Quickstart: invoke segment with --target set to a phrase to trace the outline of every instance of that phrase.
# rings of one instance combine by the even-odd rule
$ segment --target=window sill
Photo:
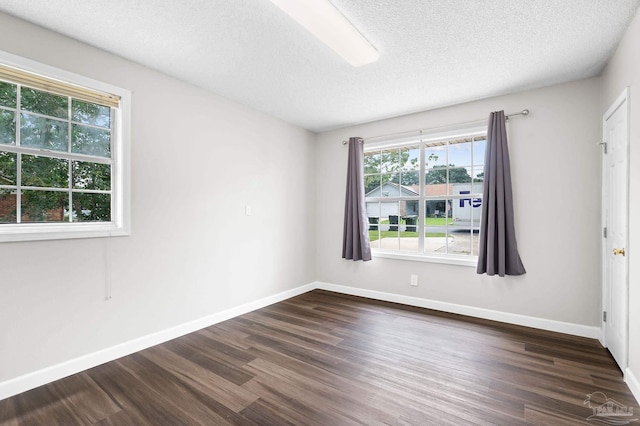
[[[377,250],[373,249],[372,252],[372,256],[378,258],[384,258],[431,263],[437,263],[462,266],[471,267],[477,267],[477,257],[473,257],[437,256],[422,255],[413,253],[403,252],[394,252]]]
[[[0,225],[0,242],[11,242],[28,241],[51,240],[89,238],[121,236],[126,236],[130,234],[129,230],[114,223],[44,223],[40,224],[35,224],[21,225],[17,224],[5,225]]]

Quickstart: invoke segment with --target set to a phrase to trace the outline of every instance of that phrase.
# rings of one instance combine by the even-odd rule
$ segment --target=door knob
[[[616,255],[620,255],[625,256],[625,250],[624,248],[618,249],[619,248],[614,248],[613,250],[613,254]]]

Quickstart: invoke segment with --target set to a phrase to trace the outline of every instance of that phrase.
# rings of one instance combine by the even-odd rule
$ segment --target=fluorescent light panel
[[[342,57],[353,66],[357,67],[374,62],[379,58],[379,53],[341,13],[327,0],[269,0]]]

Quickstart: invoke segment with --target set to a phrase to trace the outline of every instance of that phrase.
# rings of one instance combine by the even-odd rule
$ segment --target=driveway
[[[447,253],[447,243],[450,254],[470,254],[471,234],[468,232],[453,232],[447,237],[429,237],[425,238],[425,253]],[[403,238],[383,238],[379,240],[381,249],[408,251],[411,252],[418,252],[418,237]],[[474,245],[473,250],[473,255],[478,255],[477,242],[478,234],[473,234]],[[372,243],[372,247],[378,247],[376,241]]]

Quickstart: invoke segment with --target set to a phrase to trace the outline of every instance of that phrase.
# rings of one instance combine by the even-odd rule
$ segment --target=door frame
[[[630,126],[630,107],[629,102],[630,88],[627,86],[611,105],[603,116],[602,123],[602,140],[604,147],[601,162],[601,282],[601,320],[600,341],[603,346],[607,347],[606,325],[604,319],[603,313],[609,308],[609,291],[607,275],[607,258],[608,254],[606,240],[603,229],[607,226],[606,198],[608,183],[605,175],[607,160],[606,154],[603,153],[606,148],[607,136],[605,132],[606,121],[624,104],[627,119],[625,132],[626,136],[626,154],[625,152],[627,167],[625,181],[625,187],[626,201],[623,207],[626,212],[626,223],[625,248],[628,252],[629,244],[629,239],[628,235],[629,225],[629,172]],[[629,341],[629,262],[628,258],[625,264],[625,282],[624,284],[626,313],[624,335],[624,365],[619,366],[624,374],[628,363]]]

